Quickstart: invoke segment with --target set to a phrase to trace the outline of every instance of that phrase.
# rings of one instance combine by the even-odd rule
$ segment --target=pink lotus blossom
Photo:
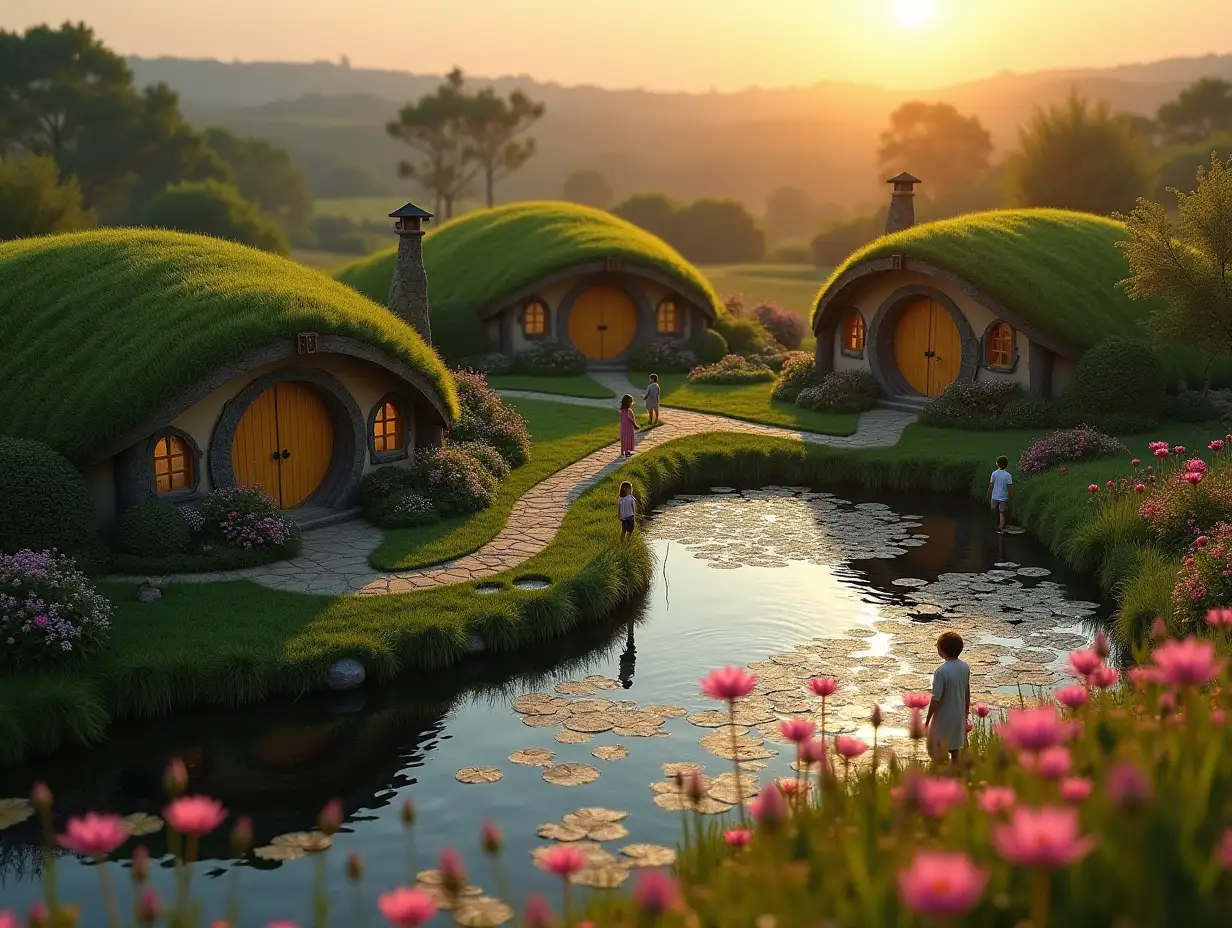
[[[1089,694],[1084,687],[1077,685],[1070,685],[1055,691],[1054,696],[1063,707],[1071,709],[1076,709],[1085,705],[1089,700]]]
[[[1101,660],[1106,660],[1110,654],[1110,646],[1106,634],[1102,631],[1097,631],[1093,639],[1091,651],[1092,650],[1097,654]]]
[[[978,717],[985,718],[990,714],[990,708],[985,702],[978,702],[975,707],[975,712]]]
[[[1165,441],[1153,441],[1148,443],[1148,449],[1154,452],[1161,449],[1166,451],[1169,450],[1170,446],[1169,442]]]
[[[749,811],[762,826],[772,828],[786,820],[788,812],[787,806],[782,793],[778,788],[769,788],[762,791],[757,798],[749,802]]]
[[[995,825],[992,836],[994,845],[1001,856],[1010,862],[1020,866],[1052,868],[1066,866],[1080,859],[1090,852],[1094,845],[1093,838],[1080,836],[1077,810],[1044,805],[1034,809],[1020,806],[1015,808],[1008,823]]]
[[[322,832],[332,835],[338,831],[344,819],[344,813],[341,801],[336,798],[326,803],[318,817],[318,827]]]
[[[503,845],[503,836],[498,826],[489,820],[485,820],[481,825],[480,838],[481,847],[487,854],[498,854]]]
[[[1115,668],[1107,666],[1103,666],[1098,668],[1090,675],[1089,680],[1092,685],[1100,689],[1107,689],[1115,685],[1119,679],[1119,674]]]
[[[800,759],[809,764],[821,764],[824,768],[828,767],[828,755],[824,741],[813,739],[801,744],[799,748]]]
[[[1232,827],[1224,831],[1220,841],[1218,856],[1222,868],[1226,870],[1232,871]]]
[[[400,928],[417,928],[431,920],[437,912],[437,906],[429,894],[417,888],[398,887],[392,891],[381,894],[378,900],[378,908],[382,916],[391,924]]]
[[[1153,663],[1163,682],[1176,686],[1202,686],[1220,673],[1224,665],[1215,659],[1213,642],[1199,641],[1191,636],[1183,641],[1168,641],[1160,645],[1152,654]]]
[[[792,719],[782,722],[779,727],[780,732],[785,739],[798,745],[809,740],[815,732],[816,726],[812,721],[801,719]]]
[[[227,812],[220,802],[205,796],[187,796],[175,800],[163,809],[163,817],[174,830],[184,834],[199,838],[213,831],[225,820]]]
[[[1142,493],[1146,491],[1146,487],[1143,483],[1138,483],[1134,485],[1135,492]]]
[[[1046,749],[1039,753],[1035,771],[1046,780],[1059,780],[1068,775],[1072,766],[1070,752],[1064,747],[1059,746]]]
[[[680,899],[679,890],[675,879],[661,869],[646,869],[641,871],[633,891],[633,897],[636,904],[642,912],[652,917],[656,917],[679,906]]]
[[[757,676],[749,673],[742,667],[729,666],[721,669],[713,670],[699,682],[703,691],[709,698],[730,702],[748,696],[756,686]]]
[[[964,852],[921,851],[916,853],[909,867],[899,872],[897,879],[899,896],[905,906],[921,914],[942,917],[962,916],[976,906],[988,880],[988,871],[975,865],[971,857]]]
[[[1161,615],[1157,617],[1152,626],[1151,635],[1152,641],[1157,644],[1163,641],[1169,637],[1169,630],[1167,624]]]
[[[147,925],[152,924],[158,920],[161,910],[161,901],[156,891],[151,887],[145,887],[139,897],[136,906],[136,915],[139,922]]]
[[[850,760],[860,756],[868,750],[868,745],[859,739],[851,736],[842,735],[835,738],[835,747],[838,753],[845,759]]]
[[[1079,803],[1086,800],[1091,794],[1094,789],[1090,779],[1078,777],[1069,777],[1060,781],[1059,790],[1061,798],[1067,802],[1074,803]]]
[[[1134,762],[1124,761],[1113,766],[1108,774],[1107,786],[1109,794],[1116,804],[1124,806],[1140,804],[1148,800],[1152,793],[1151,785],[1139,767]]]
[[[540,893],[532,893],[527,899],[524,910],[523,925],[527,928],[549,928],[555,920],[554,914],[549,903]]]
[[[1186,450],[1185,446],[1177,445],[1172,449],[1174,454],[1179,455],[1184,454]]]
[[[1068,665],[1072,673],[1078,676],[1086,677],[1096,670],[1103,662],[1099,655],[1092,650],[1077,650],[1070,652],[1068,658]]]
[[[175,798],[183,794],[187,788],[188,782],[187,768],[182,759],[173,757],[168,763],[164,775],[164,788],[170,797]]]
[[[965,730],[968,734],[974,730],[974,723],[972,723],[970,719],[967,719],[965,723]]]
[[[586,863],[586,856],[580,849],[567,845],[559,845],[549,848],[539,859],[539,865],[543,870],[561,877],[566,878],[584,868]]]
[[[917,798],[922,814],[930,818],[941,818],[952,808],[962,804],[966,798],[966,789],[962,783],[954,779],[943,777],[921,779],[917,786]]]
[[[1007,811],[1015,805],[1017,798],[1014,790],[1010,787],[1004,787],[988,786],[978,794],[977,802],[982,811],[990,815],[996,815]]]
[[[832,678],[822,677],[816,677],[809,680],[809,688],[815,695],[824,699],[837,691],[838,687],[837,681]]]
[[[1089,493],[1094,494],[1099,491],[1099,486],[1093,483],[1088,486]]]
[[[1212,724],[1222,727],[1226,721],[1227,717],[1226,711],[1220,708],[1211,709],[1210,718]]]
[[[1218,452],[1223,449],[1225,442],[1219,439],[1211,441],[1208,445],[1209,449],[1214,452]]]
[[[1155,449],[1153,453],[1156,458],[1162,459],[1168,457],[1170,452],[1166,449]]]
[[[997,728],[1003,741],[1012,747],[1025,751],[1040,751],[1058,744],[1065,739],[1067,733],[1066,728],[1055,706],[1049,705],[1032,708],[1009,710],[1008,719]]]
[[[1232,629],[1232,609],[1224,607],[1225,608],[1213,608],[1208,611],[1206,618],[1206,623],[1210,626],[1218,628],[1227,628]]]
[[[0,910],[0,928],[19,928],[19,924],[15,916],[10,909]]]
[[[1147,667],[1137,666],[1129,669],[1128,674],[1130,680],[1138,690],[1144,690],[1146,686],[1155,681],[1155,676],[1154,669]]]
[[[931,701],[931,694],[926,692],[908,692],[903,694],[902,698],[902,702],[905,707],[918,710],[927,708]]]
[[[81,817],[70,818],[64,833],[58,837],[59,844],[65,848],[81,855],[99,857],[109,854],[126,841],[131,833],[120,817],[115,815],[101,815],[94,813],[88,813]]]
[[[747,846],[751,842],[753,834],[751,830],[739,828],[728,829],[724,834],[724,840],[730,846],[738,848],[742,848]]]

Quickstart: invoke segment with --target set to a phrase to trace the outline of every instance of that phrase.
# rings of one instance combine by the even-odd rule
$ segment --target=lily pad
[[[704,768],[702,764],[690,762],[669,762],[661,765],[662,770],[666,776],[671,777],[680,774],[686,776],[693,773],[701,773]]]
[[[627,818],[629,812],[620,810],[614,810],[601,807],[587,807],[565,815],[562,821],[575,827],[581,827],[587,829],[599,825],[620,822]]]
[[[465,767],[456,772],[455,777],[459,782],[470,784],[485,784],[499,781],[503,776],[502,770],[494,767],[478,766],[476,767]]]
[[[128,828],[130,835],[137,837],[150,835],[161,831],[164,827],[164,821],[158,816],[146,813],[134,813],[123,817],[123,821]]]
[[[632,867],[655,867],[670,866],[675,864],[677,857],[676,851],[672,848],[653,844],[632,844],[621,849],[621,854],[628,858],[628,865]]]
[[[514,913],[512,908],[502,901],[493,897],[481,896],[461,902],[454,913],[454,921],[465,928],[497,928],[513,919]]]
[[[696,805],[692,803],[689,797],[678,792],[657,793],[653,798],[654,803],[661,808],[671,811],[694,811],[700,814],[718,814],[728,811],[732,806],[706,796],[701,798]]]
[[[585,733],[601,733],[611,730],[613,726],[611,719],[601,714],[571,715],[564,720],[564,726],[570,730]]]
[[[272,844],[267,846],[258,847],[253,851],[254,855],[262,860],[284,862],[307,858],[308,852],[300,846]]]
[[[34,810],[28,799],[21,798],[0,799],[0,830],[8,828],[27,820],[34,815]]]
[[[600,778],[600,771],[592,766],[576,763],[567,763],[550,766],[544,769],[542,775],[544,780],[554,785],[565,786],[582,786],[595,781]]]
[[[522,716],[522,723],[528,727],[537,728],[544,728],[555,727],[560,726],[562,719],[554,714],[528,714]]]
[[[588,831],[587,836],[590,840],[599,841],[606,841],[617,840],[627,837],[629,833],[627,828],[623,825],[615,823],[598,825]]]
[[[552,764],[555,756],[555,752],[539,748],[527,748],[516,751],[509,755],[508,760],[512,763],[527,766],[548,766]]]
[[[655,704],[650,704],[643,707],[643,711],[668,719],[684,717],[687,711],[684,707],[675,705]]]
[[[564,744],[580,744],[589,742],[593,740],[594,736],[593,734],[564,729],[555,733],[554,738],[557,742]]]
[[[602,760],[615,761],[627,758],[629,755],[629,750],[622,745],[615,745],[611,746],[600,746],[592,750],[592,755]]]
[[[621,885],[628,879],[630,871],[628,867],[618,864],[609,864],[601,866],[588,866],[570,875],[569,882],[573,884],[600,889],[613,889]]]
[[[563,681],[556,684],[554,688],[556,692],[563,695],[578,696],[584,696],[591,695],[594,691],[594,687],[586,683],[579,681]]]
[[[546,823],[538,828],[537,833],[541,838],[563,842],[574,842],[579,841],[587,837],[587,832],[584,828],[562,823]]]
[[[295,832],[278,835],[271,839],[271,845],[280,846],[298,847],[308,853],[318,853],[329,849],[332,844],[332,840],[329,835],[318,831],[310,832]]]

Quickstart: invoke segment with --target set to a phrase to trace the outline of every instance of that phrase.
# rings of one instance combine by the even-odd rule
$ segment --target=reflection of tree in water
[[[388,684],[345,694],[316,695],[296,701],[279,700],[246,708],[179,713],[173,717],[117,726],[106,743],[94,749],[64,751],[20,768],[0,772],[0,795],[24,796],[35,780],[47,781],[56,797],[57,828],[70,816],[90,810],[125,814],[143,812],[158,814],[165,801],[161,778],[169,758],[182,757],[189,771],[189,791],[215,796],[231,810],[252,816],[257,845],[280,833],[313,829],[318,811],[331,798],[341,798],[349,818],[383,808],[396,800],[398,790],[415,782],[414,771],[436,745],[450,713],[468,703],[507,704],[517,694],[547,685],[553,676],[590,663],[619,646],[622,630],[629,645],[640,610],[636,605],[615,624],[584,630],[569,638],[540,644],[528,655],[497,655],[465,662],[445,673],[417,673]],[[34,819],[0,833],[0,881],[35,879],[40,871],[41,828]],[[200,859],[231,859],[226,831],[202,842]],[[166,851],[162,833],[140,838],[156,857]],[[269,870],[279,864],[251,859],[245,864]],[[136,841],[118,855],[122,859]]]

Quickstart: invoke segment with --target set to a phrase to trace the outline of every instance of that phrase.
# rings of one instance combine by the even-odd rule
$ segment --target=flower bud
[[[700,774],[696,772],[690,774],[688,785],[688,794],[690,802],[695,806],[699,804],[706,794],[706,786]]]
[[[161,904],[158,896],[152,887],[145,887],[138,901],[136,911],[136,918],[139,924],[146,925],[152,925],[158,920],[161,910]]]
[[[148,879],[150,871],[150,857],[148,849],[145,845],[138,845],[134,850],[132,857],[131,872],[132,880],[137,884],[142,884]]]
[[[188,774],[184,762],[179,758],[173,758],[168,764],[164,776],[164,789],[170,798],[178,798],[186,792],[188,784]]]
[[[925,738],[925,733],[922,714],[920,709],[912,709],[908,732],[910,738],[914,740],[919,740]]]
[[[1110,647],[1107,637],[1103,631],[1098,631],[1094,638],[1092,649],[1101,659],[1106,661],[1110,654]]]
[[[363,867],[362,860],[359,854],[355,852],[351,852],[348,856],[346,864],[346,868],[348,879],[355,884],[362,880],[364,872]]]
[[[251,819],[247,816],[241,816],[237,821],[232,831],[230,840],[232,849],[235,856],[242,856],[250,850],[253,844],[253,828]]]
[[[44,928],[49,924],[50,918],[50,913],[45,904],[41,901],[37,901],[30,906],[27,912],[27,920],[30,928]]]
[[[882,714],[879,705],[875,705],[870,717],[870,723],[874,729],[878,729],[882,723]]]
[[[318,829],[327,835],[332,835],[338,832],[343,821],[344,815],[341,801],[337,799],[331,799],[322,809],[318,817]]]
[[[1167,625],[1162,617],[1157,617],[1152,627],[1151,634],[1151,639],[1154,644],[1159,644],[1168,638],[1168,630]]]
[[[503,837],[499,829],[493,822],[485,820],[481,827],[480,844],[485,853],[494,856],[500,853],[503,845]]]
[[[53,803],[53,796],[48,786],[44,783],[40,781],[35,783],[31,790],[30,801],[31,805],[37,812],[45,814],[51,810]]]
[[[401,819],[403,824],[408,827],[412,825],[416,818],[416,811],[412,801],[408,799],[403,802],[401,810]]]
[[[442,885],[447,895],[451,898],[457,898],[467,884],[467,875],[463,864],[457,852],[451,848],[446,848],[441,853],[439,858],[438,867],[442,874]]]

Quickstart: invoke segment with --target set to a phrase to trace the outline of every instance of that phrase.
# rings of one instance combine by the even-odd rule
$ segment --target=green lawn
[[[773,382],[744,385],[721,385],[691,384],[683,374],[665,374],[660,376],[662,404],[666,406],[724,415],[737,419],[793,428],[823,434],[844,436],[852,434],[856,430],[857,416],[853,414],[816,412],[772,399]],[[646,382],[646,375],[630,372],[630,380],[641,390]]]
[[[364,222],[389,223],[392,232],[392,220],[387,219],[389,213],[403,205],[406,201],[405,196],[393,195],[389,196],[363,197],[319,198],[313,201],[313,213],[318,216],[331,216],[349,219],[355,222]],[[482,207],[482,202],[478,200],[465,200],[455,204],[455,217]],[[413,202],[430,211],[434,208],[432,203],[420,199]],[[438,221],[444,222],[443,215]]]
[[[504,526],[515,503],[530,487],[571,463],[618,440],[618,422],[614,411],[547,401],[508,400],[527,419],[532,438],[530,460],[500,484],[491,507],[477,514],[444,520],[434,525],[390,531],[370,559],[374,567],[383,570],[403,570],[435,564],[473,552],[495,537]]]
[[[827,267],[819,268],[809,265],[785,264],[736,264],[705,266],[701,269],[721,296],[736,293],[744,294],[746,307],[750,309],[759,302],[772,300],[805,319],[810,319],[815,298],[821,285],[829,276],[833,269]]]
[[[616,396],[613,392],[588,376],[565,376],[557,377],[510,375],[488,376],[488,384],[497,390],[519,390],[586,398],[607,399]]]
[[[303,249],[292,250],[291,256],[292,260],[304,265],[332,275],[336,271],[355,261],[357,256],[353,254]]]

